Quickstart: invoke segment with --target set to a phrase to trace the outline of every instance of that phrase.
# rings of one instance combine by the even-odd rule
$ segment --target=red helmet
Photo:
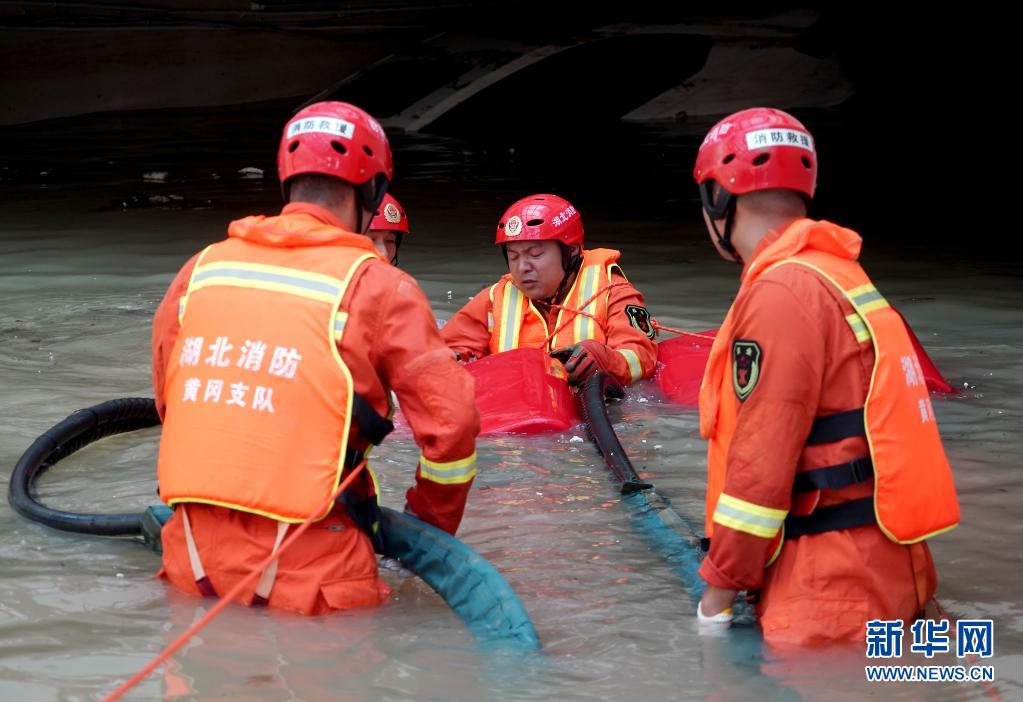
[[[816,187],[817,159],[813,139],[804,125],[786,112],[769,108],[752,108],[735,113],[721,121],[708,133],[699,150],[694,171],[694,178],[699,185],[712,180],[734,195],[769,189],[791,189],[812,198]]]
[[[279,147],[278,158],[279,178],[283,188],[290,178],[300,174],[320,174],[335,177],[356,185],[367,209],[375,210],[393,176],[392,154],[384,130],[374,118],[360,108],[341,102],[319,102],[302,109],[285,126]]]
[[[377,212],[370,225],[370,231],[376,230],[383,231],[393,231],[408,235],[409,229],[407,217],[402,207],[392,195],[386,194],[381,202]]]
[[[502,216],[497,228],[495,243],[499,245],[516,241],[529,240],[553,240],[569,246],[577,244],[582,248],[584,241],[584,232],[580,214],[567,200],[552,194],[538,194],[521,199],[512,205]]]

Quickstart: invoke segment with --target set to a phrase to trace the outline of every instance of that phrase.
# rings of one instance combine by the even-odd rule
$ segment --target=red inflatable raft
[[[671,401],[686,406],[697,406],[700,386],[707,361],[717,330],[715,329],[669,339],[659,343],[657,369],[655,378],[663,394]],[[952,389],[925,351],[908,323],[906,327],[918,356],[929,390],[950,393]]]
[[[481,435],[508,433],[532,434],[563,431],[579,423],[574,397],[566,383],[552,374],[553,364],[561,364],[539,349],[517,349],[485,357],[465,366],[475,380],[477,405],[481,422]]]
[[[486,357],[465,366],[475,380],[477,405],[481,421],[481,435],[508,433],[532,434],[564,431],[581,422],[571,390],[561,378],[556,376],[555,360],[539,349],[517,349]],[[697,406],[700,386],[716,329],[665,340],[659,344],[658,366],[655,378],[664,396],[672,402],[689,407]],[[908,325],[907,326],[929,389],[933,391],[951,392],[951,388],[937,369]]]

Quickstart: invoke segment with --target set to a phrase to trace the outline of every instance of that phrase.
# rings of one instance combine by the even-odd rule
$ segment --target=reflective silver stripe
[[[475,475],[477,471],[476,464],[455,469],[447,470],[442,472],[432,470],[423,463],[420,467],[421,472],[424,476],[436,482],[464,482],[464,480]]]
[[[741,500],[722,493],[716,506],[713,518],[713,522],[729,528],[763,538],[774,538],[782,527],[787,511],[765,507]]]
[[[477,457],[475,452],[470,456],[464,459],[447,463],[439,463],[433,462],[420,455],[419,468],[422,477],[440,484],[462,484],[474,478],[477,472]]]
[[[598,266],[592,265],[584,269],[580,303],[584,303],[596,294],[596,290],[598,279]],[[579,340],[589,339],[593,338],[593,319],[585,315],[579,315],[580,323],[579,328],[580,336]],[[580,311],[592,314],[592,310],[596,304],[596,300],[594,299],[580,309]]]
[[[846,320],[853,332],[858,342],[862,343],[871,339],[871,333],[858,313],[854,312],[846,316]]]
[[[334,321],[333,328],[333,337],[335,344],[340,344],[342,340],[348,317],[347,313],[342,312],[337,314]]]
[[[882,300],[883,296],[876,290],[872,290],[860,294],[852,298],[853,302],[858,306],[863,306],[870,302],[877,300]]]
[[[515,337],[520,323],[522,294],[520,290],[509,282],[505,287],[504,302],[504,312],[502,320],[501,339],[501,351],[507,351],[515,348]]]
[[[637,353],[630,349],[618,349],[619,353],[624,357],[627,362],[630,372],[631,378],[633,382],[640,380],[643,374],[642,367]]]
[[[767,517],[752,514],[735,508],[729,505],[724,504],[719,501],[715,511],[746,523],[776,530],[780,528],[783,521],[782,519],[774,519]]]
[[[194,284],[218,278],[232,278],[288,285],[333,296],[338,295],[342,290],[338,287],[324,282],[311,280],[289,275],[235,268],[213,268],[197,273],[193,279]]]

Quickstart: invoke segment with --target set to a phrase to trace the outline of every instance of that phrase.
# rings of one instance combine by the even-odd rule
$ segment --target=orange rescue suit
[[[760,590],[758,613],[767,641],[803,645],[839,640],[862,642],[868,618],[913,618],[933,595],[937,580],[925,539],[956,526],[959,514],[951,472],[941,442],[922,372],[902,322],[856,263],[862,239],[853,232],[823,221],[798,220],[764,238],[744,270],[740,291],[714,343],[701,390],[701,432],[708,440],[707,528],[712,547],[699,572],[709,584],[728,589]]]
[[[190,550],[197,553],[209,585],[221,595],[275,548],[285,524],[301,521],[326,499],[340,479],[372,446],[352,415],[356,392],[378,414],[387,416],[392,387],[422,451],[415,486],[407,492],[408,507],[423,519],[453,534],[458,526],[475,472],[475,436],[478,431],[471,378],[455,363],[438,336],[429,304],[412,278],[378,258],[368,238],[344,231],[332,213],[311,204],[293,203],[278,217],[251,217],[231,223],[227,239],[192,259],[176,277],[154,318],[153,343],[154,383],[158,406],[165,421],[160,460],[160,496],[179,507],[164,529],[164,574],[176,587],[192,594],[203,592]],[[375,475],[365,470],[344,501],[353,509],[337,504],[280,557],[268,604],[309,614],[381,602],[388,590],[378,577],[370,536],[375,524],[364,518],[376,500]],[[255,588],[243,600],[254,600]]]
[[[465,357],[480,357],[517,348],[540,348],[548,351],[573,345],[589,338],[608,347],[607,359],[611,375],[623,386],[651,376],[655,369],[657,350],[642,294],[628,282],[617,263],[621,253],[608,249],[585,250],[580,268],[569,290],[556,306],[529,300],[514,284],[509,273],[479,293],[457,313],[441,330],[442,337],[451,349]]]

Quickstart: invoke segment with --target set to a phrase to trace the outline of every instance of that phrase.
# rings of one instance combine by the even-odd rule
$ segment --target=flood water
[[[533,654],[478,643],[438,597],[417,579],[387,574],[396,589],[391,602],[376,610],[313,618],[231,607],[129,697],[137,699],[332,700],[772,700],[877,698],[907,700],[1023,699],[1023,608],[1019,591],[1023,529],[1023,287],[1018,265],[993,252],[933,247],[920,237],[894,244],[889,232],[865,231],[865,264],[878,288],[902,311],[957,393],[934,403],[961,497],[962,525],[931,542],[941,581],[937,598],[954,618],[992,618],[995,629],[995,684],[867,684],[863,650],[812,652],[793,662],[763,651],[753,628],[739,626],[723,639],[698,636],[694,604],[673,569],[636,533],[599,455],[579,428],[560,435],[479,439],[479,472],[459,535],[503,573],[530,612],[545,647]],[[286,115],[273,105],[262,109],[177,111],[79,118],[4,130],[13,149],[0,159],[0,496],[5,499],[10,470],[34,438],[76,409],[117,397],[150,395],[150,319],[173,274],[197,249],[222,237],[229,220],[280,207],[273,160],[277,129]],[[492,244],[493,227],[505,206],[530,192],[551,191],[566,195],[582,213],[589,244],[622,249],[624,268],[662,324],[696,330],[718,326],[737,287],[737,268],[719,260],[705,237],[690,176],[694,138],[637,128],[622,131],[615,150],[584,134],[569,145],[473,143],[423,137],[396,137],[397,195],[414,228],[401,253],[401,265],[418,279],[440,320],[448,319],[470,296],[502,274],[503,260]],[[0,700],[96,700],[137,670],[210,606],[178,595],[153,578],[159,559],[135,541],[69,535],[23,520],[0,498]],[[693,523],[701,522],[706,460],[695,411],[666,403],[652,381],[631,388],[611,415],[635,466]],[[155,503],[156,429],[104,440],[80,452],[40,480],[40,494],[53,506],[85,511],[127,512]],[[407,431],[399,431],[374,453],[385,504],[400,509],[419,454]],[[872,207],[832,195],[821,217]],[[925,663],[958,664],[954,656],[941,657]]]

